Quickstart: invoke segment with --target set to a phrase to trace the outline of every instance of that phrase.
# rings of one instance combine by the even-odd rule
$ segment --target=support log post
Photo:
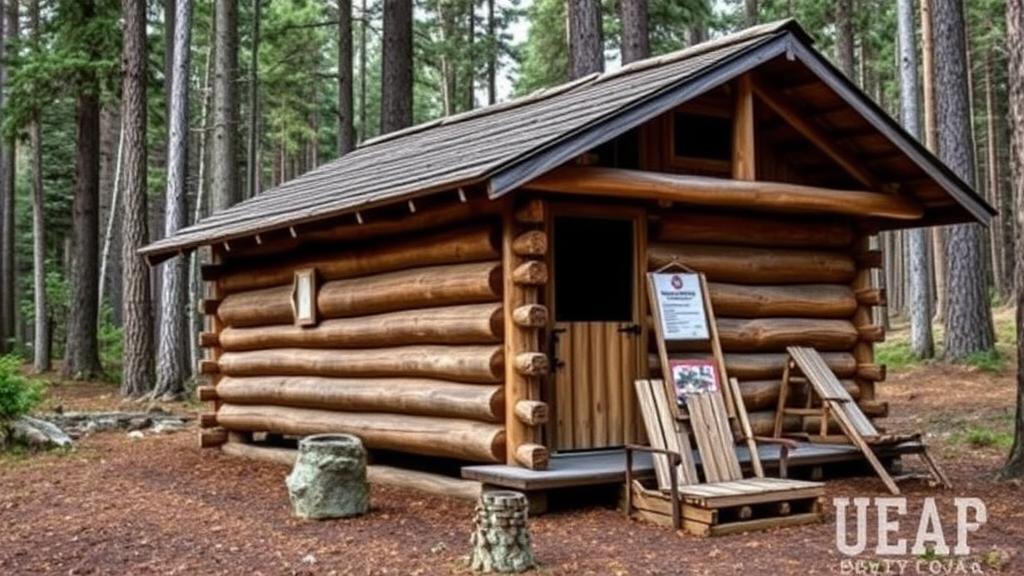
[[[549,279],[544,259],[549,244],[542,229],[547,211],[542,201],[533,199],[518,207],[509,205],[503,218],[503,255],[505,358],[505,392],[506,460],[509,465],[517,465],[533,469],[547,468],[547,448],[539,443],[541,422],[525,418],[519,412],[531,402],[540,401],[540,384],[548,371],[548,358],[540,350],[539,332],[547,322],[547,311],[539,302],[539,294]]]
[[[223,351],[219,340],[223,325],[217,314],[217,308],[223,297],[220,274],[211,274],[209,280],[204,279],[204,289],[206,293],[204,300],[204,359],[200,361],[200,373],[207,377],[207,385],[198,387],[199,400],[208,403],[209,410],[201,427],[199,441],[200,447],[218,447],[227,441],[227,432],[222,428],[217,427],[216,414],[220,407],[221,402],[216,392],[216,386],[222,377],[217,363]],[[220,270],[223,265],[222,248],[214,247],[211,251],[212,269]]]
[[[859,403],[864,406],[875,399],[875,382],[885,378],[884,366],[875,365],[873,342],[884,340],[884,328],[874,324],[872,307],[884,303],[884,293],[873,285],[872,270],[881,266],[881,259],[875,255],[879,252],[870,249],[870,235],[865,233],[855,241],[853,247],[857,268],[851,288],[858,297],[858,306],[851,321],[858,331],[858,340],[854,346],[853,353],[858,369],[854,379],[861,393]]]

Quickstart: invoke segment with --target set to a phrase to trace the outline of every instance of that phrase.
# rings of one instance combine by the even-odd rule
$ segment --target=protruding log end
[[[512,271],[512,279],[516,284],[537,286],[546,284],[548,280],[548,272],[545,263],[540,261],[526,261],[521,264]]]
[[[220,347],[219,336],[217,333],[207,332],[201,332],[199,338],[199,342],[201,347],[205,348]]]
[[[881,268],[883,263],[883,258],[880,250],[868,250],[855,256],[857,264],[862,268]]]
[[[201,374],[208,375],[214,375],[219,374],[220,370],[219,363],[215,360],[200,360],[199,370]]]
[[[880,382],[885,380],[887,373],[886,366],[882,364],[860,364],[857,366],[856,377],[865,380],[873,382]]]
[[[211,428],[218,426],[216,413],[200,413],[199,416],[199,422],[200,428],[206,429]]]
[[[549,417],[549,409],[547,403],[535,400],[520,400],[516,405],[514,410],[517,418],[524,424],[531,426],[536,426],[541,425],[547,422]]]
[[[197,387],[197,397],[200,402],[214,401],[219,399],[219,395],[217,394],[215,386],[206,385]]]
[[[547,236],[543,231],[537,230],[533,230],[521,234],[513,240],[512,248],[514,253],[520,256],[542,256],[546,254],[548,249],[548,243]]]
[[[880,288],[865,288],[856,291],[855,295],[858,303],[867,306],[880,306],[886,304],[886,294],[884,289]]]
[[[517,372],[524,376],[541,376],[549,372],[549,362],[546,354],[535,352],[522,352],[517,355],[515,359],[515,364]]]
[[[541,445],[528,443],[520,446],[516,449],[515,456],[517,462],[524,467],[534,470],[543,470],[548,467],[549,459],[549,453],[547,448]]]
[[[858,336],[860,340],[874,343],[879,342],[883,342],[885,339],[885,330],[883,326],[871,324],[857,327]]]
[[[218,447],[224,444],[228,441],[228,431],[222,428],[211,428],[201,430],[199,436],[199,444],[201,448],[207,448]]]
[[[862,412],[867,416],[874,418],[884,418],[888,416],[889,410],[889,403],[884,401],[870,400],[861,400],[858,404]]]
[[[202,302],[202,307],[204,315],[216,315],[218,308],[220,304],[220,300],[214,299],[204,299]]]
[[[516,325],[522,328],[538,328],[545,327],[548,322],[548,311],[545,306],[538,304],[527,304],[517,307],[513,312],[513,319]]]
[[[529,201],[516,210],[515,214],[515,218],[518,222],[528,224],[542,224],[545,220],[545,205],[542,200],[535,199]]]

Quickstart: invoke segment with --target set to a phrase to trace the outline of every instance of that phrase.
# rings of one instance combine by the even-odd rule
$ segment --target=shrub
[[[991,349],[973,353],[964,359],[965,363],[983,371],[996,373],[1001,372],[1004,367],[1004,359],[1001,353],[995,347]]]
[[[21,359],[14,355],[0,356],[0,421],[11,420],[28,413],[42,401],[43,395],[43,386],[39,381],[25,377],[20,370],[21,364]]]

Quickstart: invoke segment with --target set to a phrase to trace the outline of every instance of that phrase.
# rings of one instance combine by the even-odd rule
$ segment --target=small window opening
[[[732,150],[732,123],[730,118],[683,113],[676,113],[673,120],[673,139],[674,155],[678,157],[720,160],[731,160]]]

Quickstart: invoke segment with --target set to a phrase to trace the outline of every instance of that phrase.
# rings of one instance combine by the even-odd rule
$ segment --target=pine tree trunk
[[[908,305],[911,328],[911,351],[917,358],[930,358],[934,356],[934,345],[932,331],[932,310],[929,287],[930,279],[932,274],[927,246],[928,234],[926,229],[918,228],[907,231],[909,267]],[[900,84],[902,122],[907,132],[920,139],[917,72],[917,56],[914,25],[915,20],[913,0],[899,0],[898,9]]]
[[[212,212],[218,212],[236,204],[240,199],[241,190],[238,181],[237,149],[238,143],[238,100],[236,83],[238,63],[237,0],[215,0],[215,24],[213,107],[213,136],[211,155],[211,190]]]
[[[570,69],[572,79],[580,78],[593,73],[603,72],[603,51],[601,9],[600,0],[568,0],[568,10],[567,14],[568,24],[568,42],[570,53]]]
[[[168,160],[166,190],[165,238],[172,236],[187,223],[188,127],[188,108],[191,17],[191,0],[176,0],[173,59],[170,103]],[[188,355],[186,345],[190,338],[185,311],[188,307],[186,279],[187,273],[185,256],[177,255],[162,264],[163,277],[156,373],[156,385],[152,397],[169,400],[183,397],[185,390],[185,381],[189,372],[186,363]]]
[[[745,26],[750,27],[759,23],[759,13],[758,0],[745,0],[744,5]]]
[[[925,146],[934,153],[938,153],[938,143],[935,113],[934,64],[934,36],[932,30],[932,0],[920,0],[921,41],[922,45],[922,76],[924,136]],[[935,315],[934,321],[943,322],[946,316],[947,288],[947,271],[945,253],[945,231],[943,227],[935,227],[931,230],[933,281],[934,288],[933,296]]]
[[[992,76],[992,55],[990,47],[984,56],[984,82],[986,121],[986,152],[987,196],[991,205],[997,207],[1001,205],[1002,192],[1000,188],[999,171],[998,143],[995,117],[994,92]],[[991,265],[992,275],[996,296],[999,302],[1004,302],[1012,295],[1012,286],[1003,282],[1002,229],[1002,221],[1006,216],[999,214],[994,219],[988,230],[991,255]]]
[[[351,0],[338,0],[338,132],[337,137],[338,155],[342,156],[354,149],[353,107],[353,57],[352,34],[352,9]]]
[[[45,200],[42,171],[42,134],[38,111],[35,111],[28,127],[32,157],[33,274],[34,316],[33,371],[37,373],[48,372],[51,367],[51,356],[49,332],[49,322],[46,289],[46,249]],[[31,46],[33,53],[37,53],[41,49],[40,38],[40,0],[33,0],[30,5],[30,24]]]
[[[149,267],[136,251],[147,243],[147,233],[146,66],[147,57],[146,34],[146,0],[122,0],[123,46],[122,124],[125,136],[124,171],[124,207],[122,253],[124,326],[123,331],[123,373],[121,391],[125,396],[140,396],[150,390],[153,360],[151,302],[149,288]]]
[[[124,135],[119,116],[116,121],[117,127],[117,144],[111,169],[113,173],[110,189],[110,198],[107,209],[107,217],[100,260],[100,266],[98,306],[103,307],[104,293],[109,293],[110,303],[114,318],[114,323],[119,326],[123,323],[121,312],[121,281],[120,234],[116,233],[120,231],[120,192],[123,162]],[[113,124],[114,113],[110,113],[110,123]],[[101,116],[101,127],[103,121]]]
[[[65,361],[62,371],[63,376],[78,379],[93,379],[102,373],[99,358],[98,341],[99,187],[99,120],[100,112],[99,85],[94,72],[80,72],[81,78],[77,86],[78,91],[76,108],[77,142],[72,228],[72,260],[70,284],[71,304],[69,308]],[[95,17],[95,3],[91,0],[82,0],[81,7],[85,23]],[[98,60],[98,55],[92,54],[93,60]]]
[[[855,65],[854,56],[853,5],[852,0],[835,0],[836,48],[836,62],[839,68],[850,79],[854,78]]]
[[[250,198],[259,194],[259,167],[257,155],[257,151],[259,140],[260,109],[259,86],[259,62],[258,58],[260,43],[260,36],[262,0],[254,0],[253,4],[252,27],[252,35],[250,48],[249,91],[248,99],[249,104],[247,128],[246,197]]]
[[[940,158],[967,183],[975,183],[975,165],[973,152],[964,19],[960,0],[934,0],[932,17],[934,34],[936,107]],[[990,306],[987,298],[982,228],[976,224],[963,224],[950,227],[947,240],[948,276],[948,299],[945,338],[945,355],[948,360],[961,360],[975,353],[990,349],[993,344],[993,331]]]
[[[367,30],[369,17],[367,13],[367,0],[362,0],[360,15],[361,19],[360,26],[360,62],[359,66],[360,80],[360,109],[359,142],[365,141],[369,136],[369,130],[367,117]]]
[[[15,161],[16,141],[4,139],[3,148],[0,152],[0,354],[10,350],[10,341],[15,338],[15,221],[14,217],[15,203]],[[6,0],[6,5],[0,0],[2,11],[4,53],[10,52],[12,43],[18,39],[18,0]],[[2,93],[8,77],[7,67],[4,63],[0,69],[0,104],[2,104]]]
[[[476,30],[475,0],[469,0],[465,2],[466,8],[467,26],[465,42],[462,51],[462,59],[461,64],[463,69],[461,90],[462,98],[462,110],[467,111],[475,108],[476,50],[474,46]]]
[[[1011,139],[1011,166],[1013,193],[1015,200],[1017,230],[1016,241],[1016,285],[1015,290],[1016,312],[1017,382],[1016,414],[1014,422],[1014,441],[1007,461],[1001,472],[1002,477],[1024,478],[1024,0],[1007,0],[1006,6],[1009,98],[1009,112]]]
[[[192,223],[198,222],[204,214],[207,184],[206,172],[207,160],[207,144],[210,132],[209,121],[209,111],[211,100],[211,92],[210,88],[212,67],[211,62],[212,51],[207,49],[201,93],[202,97],[200,109],[200,132],[198,136],[197,167],[196,176],[197,188],[195,204],[193,210]],[[199,362],[202,357],[198,339],[195,335],[203,330],[203,316],[200,311],[199,303],[203,288],[199,267],[206,250],[197,249],[190,254],[189,267],[188,323],[190,335],[190,355],[188,367],[193,380],[198,376]],[[257,154],[257,167],[259,166]]]
[[[497,76],[498,46],[499,40],[496,33],[495,10],[495,0],[487,0],[487,11],[488,15],[487,26],[487,32],[489,44],[488,53],[487,75],[488,89],[488,106],[497,102]]]
[[[621,46],[621,59],[623,65],[646,58],[650,56],[648,25],[648,0],[619,0],[620,16],[622,29]]]
[[[384,0],[381,105],[381,134],[388,133],[410,126],[412,122],[412,100],[413,96],[412,79],[412,3],[407,0]]]

